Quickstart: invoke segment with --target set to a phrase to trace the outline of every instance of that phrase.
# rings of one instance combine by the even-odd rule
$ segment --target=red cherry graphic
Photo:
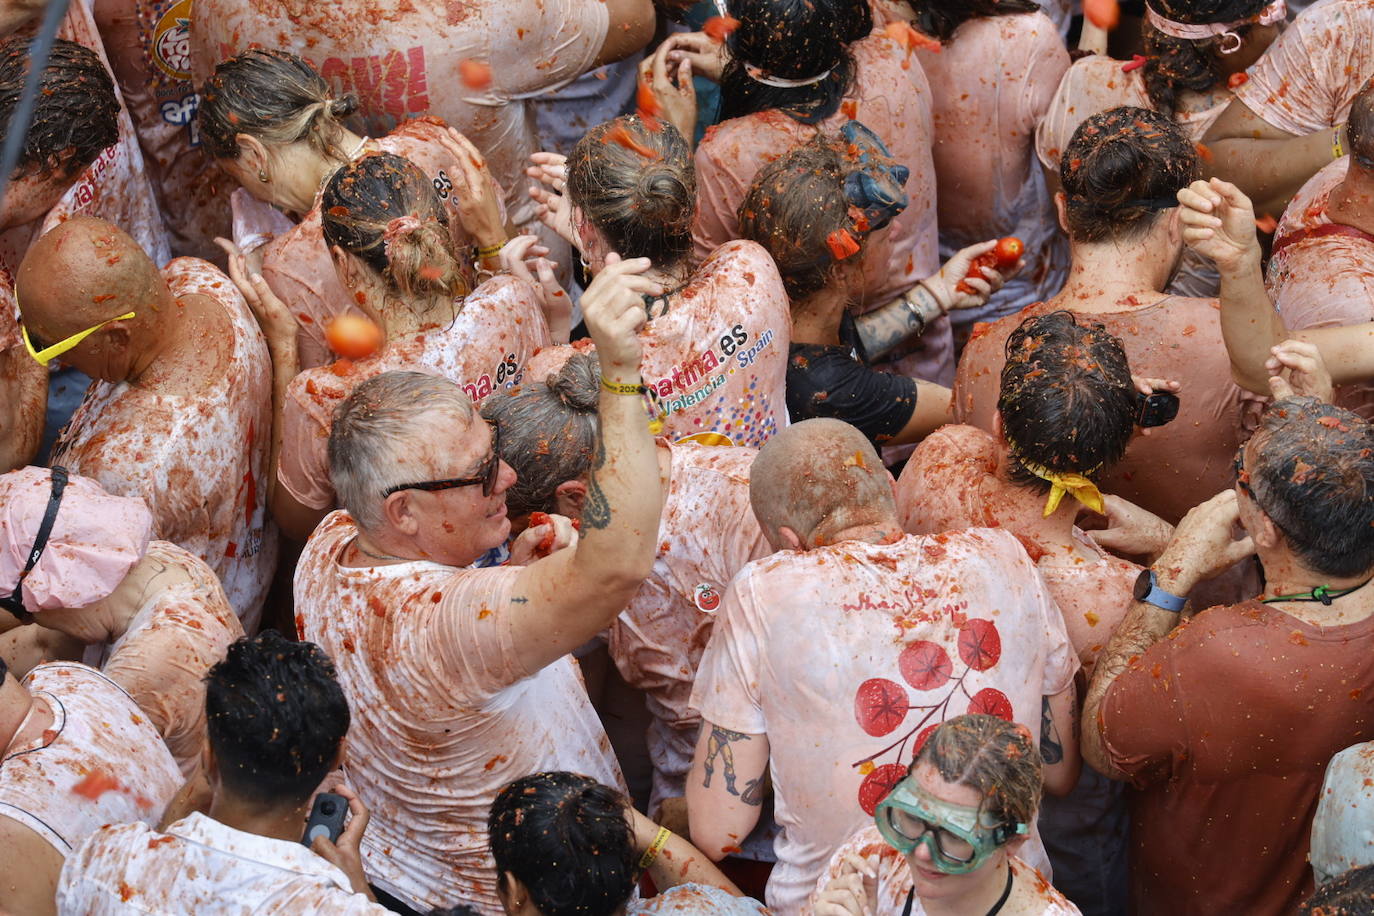
[[[905,688],[893,681],[883,678],[872,678],[861,683],[855,696],[854,707],[856,720],[867,734],[878,737],[891,733],[904,721],[909,708],[909,701]]]
[[[989,687],[978,691],[972,698],[967,709],[968,714],[986,714],[995,716],[1010,722],[1013,718],[1013,711],[1011,702],[1007,696],[998,689]]]
[[[887,764],[876,768],[865,777],[859,789],[858,796],[860,806],[868,816],[873,816],[877,805],[906,775],[907,767],[900,764]]]
[[[993,622],[987,619],[968,618],[960,628],[958,651],[962,660],[973,670],[983,671],[995,666],[1000,658],[1001,648],[1000,636]]]
[[[940,687],[950,680],[953,667],[947,652],[941,645],[930,641],[920,640],[907,645],[899,655],[899,668],[905,680],[918,690],[930,690]]]
[[[912,756],[913,762],[920,753],[924,745],[939,726],[944,723],[938,722],[927,726],[918,733],[914,741],[912,749]]]

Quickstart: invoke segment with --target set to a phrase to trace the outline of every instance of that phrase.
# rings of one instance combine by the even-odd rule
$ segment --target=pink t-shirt
[[[1068,268],[1068,249],[1032,148],[1036,130],[1070,61],[1055,24],[1042,12],[972,19],[962,24],[938,54],[922,49],[916,55],[929,81],[933,106],[934,143],[932,151],[938,186],[939,231],[942,261],[967,245],[1009,235],[1019,237],[1025,245],[1025,268],[982,308],[958,313],[954,318],[965,325],[985,315],[1004,315],[1059,292]]]
[[[1276,232],[1273,253],[1267,269],[1266,287],[1286,326],[1294,330],[1352,325],[1374,320],[1374,239],[1352,234],[1321,234],[1317,227],[1333,225],[1327,211],[1330,193],[1345,179],[1350,159],[1343,156],[1316,173],[1291,201]],[[1374,384],[1356,384],[1337,387],[1335,403],[1369,419],[1374,418]]]
[[[121,103],[117,118],[119,138],[79,175],[44,219],[39,235],[74,215],[88,215],[108,220],[128,232],[160,267],[171,258],[168,233],[152,185],[147,177],[144,159],[118,85],[115,92]],[[110,64],[88,0],[73,0],[57,37],[74,41],[95,51],[109,70]],[[25,34],[35,28],[30,24],[18,34]]]
[[[229,227],[227,200],[233,181],[217,170],[200,148],[197,114],[199,98],[191,73],[190,34],[193,0],[93,0],[94,14],[134,128],[151,183],[159,201],[175,254],[209,258],[223,256],[213,244],[214,236],[227,236]]]
[[[895,42],[883,35],[874,35],[850,45],[857,67],[853,87],[838,111],[818,126],[802,124],[780,111],[770,110],[728,120],[709,129],[696,151],[695,164],[698,187],[698,210],[693,232],[695,256],[702,259],[717,247],[739,236],[737,210],[761,167],[814,138],[820,131],[833,136],[849,119],[859,120],[881,138],[895,160],[911,169],[906,188],[910,201],[908,207],[867,243],[860,313],[881,306],[922,278],[937,272],[939,265],[935,170],[930,151],[934,136],[931,91],[923,71]],[[922,377],[935,379],[952,366],[953,354],[946,319],[929,325],[910,361],[902,364]]]
[[[321,213],[318,204],[292,230],[268,243],[263,252],[262,276],[292,312],[298,323],[298,352],[301,369],[308,369],[331,362],[334,358],[325,340],[325,328],[332,319],[345,312],[358,312],[353,306],[353,296],[340,282],[322,232]],[[473,244],[461,223],[452,193],[453,175],[461,174],[450,153],[437,141],[447,127],[433,117],[408,121],[375,143],[383,150],[409,160],[431,177],[436,190],[447,205],[449,224],[457,251]]]
[[[228,646],[245,633],[213,571],[196,556],[170,542],[154,540],[148,545],[147,558],[188,577],[166,588],[158,588],[156,579],[150,585],[154,588],[122,637],[112,643],[89,646],[83,661],[99,669],[128,692],[156,726],[185,776],[191,774],[199,763],[206,738],[204,678],[211,667],[224,659]]]
[[[410,370],[441,376],[460,384],[476,403],[498,388],[509,388],[518,383],[530,358],[538,348],[551,344],[547,324],[528,284],[504,274],[488,280],[464,300],[462,312],[450,326],[435,328],[387,345],[380,354],[355,364],[343,375],[336,374],[331,366],[305,370],[290,383],[283,409],[283,440],[277,479],[300,504],[317,509],[331,509],[337,500],[329,475],[327,448],[334,410],[360,383],[389,370]]]
[[[459,898],[494,916],[502,912],[486,830],[488,810],[499,790],[511,780],[539,771],[566,770],[587,775],[609,786],[623,787],[619,766],[571,656],[533,672],[520,665],[512,640],[510,596],[521,568],[457,569],[424,560],[362,569],[341,566],[337,558],[359,531],[347,512],[335,512],[323,521],[306,544],[294,579],[298,635],[321,646],[334,661],[353,714],[345,760],[347,780],[373,814],[362,844],[368,876],[375,884],[420,911],[451,905]]]
[[[1363,0],[1321,0],[1302,12],[1267,50],[1262,58],[1249,71],[1249,80],[1235,90],[1235,97],[1271,126],[1301,137],[1341,123],[1347,118],[1353,98],[1374,74],[1374,6]]]
[[[643,691],[652,719],[648,732],[649,753],[655,767],[651,811],[663,798],[683,796],[700,725],[700,716],[689,706],[693,681],[727,584],[747,562],[766,556],[771,550],[752,511],[749,493],[749,468],[757,452],[750,448],[710,446],[689,443],[670,445],[672,470],[659,525],[657,554],[652,572],[609,630],[609,652],[628,685]]]
[[[1078,528],[1072,529],[1073,544],[1044,543],[1032,536],[1026,517],[1018,516],[1003,494],[1015,487],[997,476],[998,458],[993,435],[971,426],[945,425],[921,442],[907,463],[895,486],[898,515],[904,529],[915,534],[935,534],[975,527],[1001,527],[1016,536],[1037,566],[1063,616],[1066,630],[1087,675],[1127,611],[1140,566],[1107,554]]]
[[[136,822],[155,824],[181,782],[181,775],[156,730],[131,697],[107,676],[75,662],[59,662],[37,666],[22,681],[31,694],[46,701],[55,719],[35,742],[6,748],[0,758],[0,815],[31,829],[65,857],[103,824]]]
[[[803,912],[810,913],[815,898],[829,882],[841,874],[848,856],[859,858],[874,866],[877,874],[877,908],[870,916],[900,916],[904,911],[908,897],[913,897],[909,916],[924,916],[925,911],[919,898],[912,894],[914,887],[907,858],[884,841],[876,826],[869,825],[856,833],[836,851],[816,885],[813,897]],[[1080,910],[1059,892],[1031,865],[1013,855],[1008,858],[1018,888],[1008,902],[1008,912],[1033,916],[1079,916]],[[1027,886],[1031,891],[1028,897],[1021,896]]]
[[[681,293],[671,297],[667,314],[657,314],[639,333],[645,350],[640,367],[646,385],[653,387],[660,408],[666,412],[664,435],[673,440],[710,431],[728,437],[730,444],[759,447],[786,423],[785,380],[791,325],[789,301],[777,269],[768,253],[756,243],[740,240],[725,244],[695,269]]]
[[[768,737],[776,819],[782,831],[775,845],[778,861],[768,884],[768,905],[781,913],[795,913],[806,900],[834,850],[871,820],[873,806],[904,774],[923,736],[945,719],[967,712],[987,712],[1025,725],[1038,740],[1044,698],[1069,688],[1078,664],[1058,610],[1022,546],[1008,533],[989,528],[923,537],[908,535],[887,546],[851,541],[803,552],[784,551],[745,566],[728,588],[691,697],[703,719],[723,729]]]
[[[1221,335],[1217,301],[1165,296],[1158,301],[1116,312],[1073,312],[1079,322],[1099,323],[1121,340],[1132,371],[1136,376],[1177,380],[1181,383],[1179,414],[1173,422],[1133,441],[1126,457],[1101,479],[1101,488],[1134,502],[1175,524],[1191,508],[1234,484],[1233,460],[1237,448],[1244,439],[1259,398],[1242,391],[1231,379],[1230,364]],[[1024,320],[1064,308],[1056,303],[1039,303],[990,325],[977,325],[959,363],[952,404],[956,421],[991,431],[1000,389],[1000,374],[1005,361],[1005,340]]]
[[[204,78],[216,62],[255,45],[276,48],[307,58],[335,89],[335,98],[351,92],[359,97],[364,128],[372,136],[383,136],[407,118],[434,113],[461,131],[486,155],[495,178],[505,192],[510,218],[518,226],[537,222],[524,171],[529,155],[537,149],[533,113],[524,100],[569,82],[592,66],[608,33],[608,7],[598,0],[521,0],[503,3],[456,0],[379,0],[361,7],[338,0],[288,0],[272,4],[245,5],[237,0],[201,0],[192,24],[192,57],[198,80]],[[475,90],[464,79],[461,65],[469,60],[490,66],[491,85]]]
[[[271,434],[271,363],[262,335],[244,300],[229,278],[208,262],[183,257],[170,263],[161,273],[175,297],[206,296],[221,305],[232,320],[233,344],[225,360],[222,378],[198,396],[164,395],[124,383],[95,382],[54,447],[53,461],[96,481],[112,494],[142,497],[154,515],[156,537],[178,544],[206,562],[221,580],[230,602],[248,632],[254,632],[275,564],[277,545],[276,528],[267,520],[263,486]]]
[[[195,811],[161,833],[142,823],[103,826],[70,857],[63,869],[57,898],[59,913],[71,916],[126,916],[131,913],[251,913],[255,916],[383,916],[391,911],[354,892],[344,872],[298,842],[265,837],[233,828]]]

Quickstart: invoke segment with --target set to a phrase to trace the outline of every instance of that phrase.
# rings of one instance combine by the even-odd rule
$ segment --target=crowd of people
[[[0,6],[0,122],[3,126],[0,230],[0,916],[207,914],[970,916],[1374,916],[1374,2],[1361,0],[512,0],[8,0]]]

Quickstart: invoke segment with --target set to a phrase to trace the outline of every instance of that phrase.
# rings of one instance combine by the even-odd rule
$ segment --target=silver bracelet
[[[920,326],[917,335],[923,334],[930,321],[940,317],[944,314],[933,294],[922,284],[918,284],[902,294],[902,300],[911,315],[919,322]],[[918,292],[924,300],[922,304],[911,299],[912,292]]]

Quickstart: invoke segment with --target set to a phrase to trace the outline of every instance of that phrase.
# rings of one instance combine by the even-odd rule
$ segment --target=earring
[[[258,178],[260,182],[265,183],[270,183],[270,179],[271,180],[265,170],[260,169],[258,172]]]

